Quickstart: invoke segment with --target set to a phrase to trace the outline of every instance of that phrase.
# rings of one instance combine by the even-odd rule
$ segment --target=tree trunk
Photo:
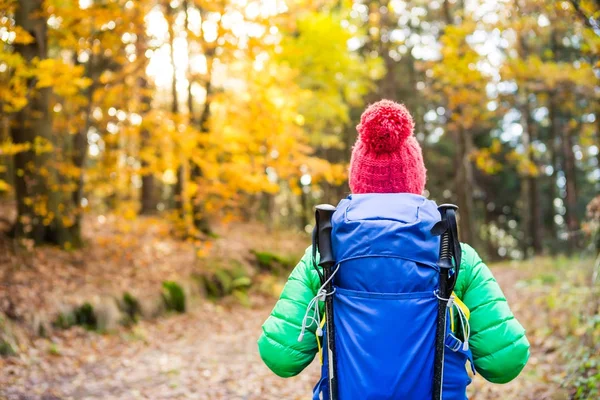
[[[204,211],[203,200],[197,194],[192,205],[194,226],[201,232],[207,234],[211,234],[211,229],[210,224]],[[210,110],[211,104],[209,96],[211,95],[211,84],[210,77],[206,85],[206,98],[202,113],[198,122],[201,134],[208,134],[209,130],[208,124],[210,116]],[[191,171],[191,180],[194,181],[201,179],[202,175],[202,170],[197,164],[193,164]],[[199,151],[203,150],[201,147]]]
[[[147,160],[142,157],[141,165],[144,172],[142,175],[142,183],[140,196],[141,198],[141,206],[140,213],[144,215],[154,214],[157,210],[155,179],[152,171],[149,171],[150,166]],[[144,149],[149,147],[150,132],[145,128],[141,131],[141,148]]]
[[[542,253],[542,222],[541,209],[539,205],[539,192],[538,177],[530,171],[526,171],[525,175],[522,180],[521,194],[523,204],[521,210],[521,221],[524,237],[522,242],[525,258],[529,255],[531,249],[535,255]],[[522,120],[524,127],[522,137],[522,145],[523,143],[526,158],[529,163],[537,167],[537,161],[534,153],[532,144],[535,138],[534,129],[534,124],[529,104],[528,93],[524,93],[524,97],[521,108]]]
[[[444,18],[447,25],[451,25],[452,23],[452,19],[451,6],[449,0],[445,0],[443,4],[443,6]]]
[[[524,256],[527,257],[531,249],[535,255],[542,253],[542,211],[539,202],[539,174],[537,175],[528,170],[522,180],[522,189],[521,194],[523,204],[521,208],[521,224],[524,237],[522,241]],[[528,163],[536,167],[538,166],[532,144],[535,139],[535,132],[534,130],[535,122],[532,116],[529,98],[530,94],[527,89],[520,88],[518,93],[517,100],[520,109],[523,126],[522,142]],[[524,35],[519,32],[517,34],[517,48],[520,58],[524,60],[529,57],[530,50]],[[519,11],[520,7],[519,0],[515,0],[515,9]]]
[[[75,207],[81,207],[81,202],[83,198],[84,182],[84,170],[88,152],[88,132],[91,126],[91,116],[93,104],[93,97],[96,87],[96,83],[95,79],[96,75],[94,70],[95,64],[95,56],[91,55],[85,69],[85,74],[93,83],[82,92],[87,102],[85,112],[85,120],[84,125],[75,136],[73,140],[73,154],[72,158],[74,166],[79,170],[79,175],[75,183],[76,188],[72,196]],[[82,213],[77,213],[75,219],[75,223],[80,229]]]
[[[574,174],[575,168],[575,160],[572,145],[572,138],[570,130],[565,126],[561,131],[561,136],[563,164],[563,170],[566,181],[566,218],[568,233],[568,237],[567,241],[569,254],[572,254],[577,245],[576,234],[579,225],[577,215],[577,197],[575,183],[576,178]]]
[[[532,247],[535,255],[540,255],[543,251],[543,242],[544,232],[542,212],[540,191],[539,186],[539,178],[532,178],[529,185],[531,204],[530,202],[531,217]]]
[[[142,176],[142,183],[140,195],[141,199],[141,206],[140,213],[146,215],[155,213],[157,210],[157,202],[155,178],[153,172],[150,170],[151,166],[147,160],[143,157],[141,158]],[[151,106],[151,97],[146,93],[148,89],[148,79],[143,75],[140,79],[140,88],[142,92],[141,102],[144,114]],[[141,131],[141,140],[140,147],[142,151],[150,147],[150,133],[145,125]]]
[[[197,120],[193,117],[192,121],[197,123],[200,134],[205,135],[209,133],[209,123],[211,111],[211,104],[213,88],[212,85],[212,69],[215,53],[214,47],[207,48],[207,43],[202,43],[207,65],[207,74],[205,88],[206,95],[204,104],[201,115]],[[209,221],[204,209],[204,203],[205,199],[201,199],[197,194],[192,203],[193,222],[196,229],[205,234],[211,234],[212,232]],[[191,181],[199,181],[202,177],[202,169],[195,163],[191,166],[190,177]],[[192,115],[193,104],[191,90],[191,79],[188,88],[189,97],[190,95],[188,106]],[[186,15],[185,23],[187,31],[189,29],[187,1],[184,3]],[[204,149],[201,147],[197,150],[202,152]],[[202,19],[204,19],[204,15],[201,10]]]
[[[549,118],[550,124],[549,128],[550,134],[549,143],[550,141],[551,160],[551,164],[553,171],[550,177],[549,196],[548,195],[550,213],[549,217],[550,223],[549,225],[553,243],[557,238],[557,229],[555,219],[556,213],[554,204],[554,200],[558,198],[557,189],[557,182],[559,166],[558,161],[559,145],[558,147],[559,136],[558,132],[559,126],[555,93],[551,92],[549,94]],[[550,247],[555,250],[555,245]]]
[[[74,217],[65,213],[73,211],[67,194],[58,191],[58,174],[52,163],[51,153],[36,153],[33,147],[36,140],[53,144],[52,121],[49,109],[51,88],[34,89],[29,96],[27,105],[17,113],[11,132],[12,139],[15,144],[27,143],[33,145],[29,150],[19,153],[14,157],[15,175],[15,186],[18,216],[13,231],[17,238],[33,239],[36,244],[50,243],[69,247],[81,245],[79,225],[67,224],[62,217]],[[15,16],[15,24],[29,33],[35,39],[32,43],[15,45],[15,51],[23,57],[26,62],[30,62],[36,57],[41,60],[46,59],[48,50],[46,20],[43,16],[43,2],[39,0],[20,1]],[[35,87],[34,77],[28,86]]]
[[[472,133],[461,126],[457,126],[455,136],[457,145],[455,157],[455,186],[454,191],[457,196],[457,204],[459,208],[458,215],[459,233],[461,241],[466,242],[474,246],[477,237],[474,224],[474,209],[473,192],[475,188],[474,181],[473,168],[470,156],[474,148]],[[447,25],[453,25],[453,17],[451,7],[449,0],[445,0],[443,4],[444,19]],[[462,110],[459,109],[455,111],[460,114]]]
[[[194,124],[196,120],[194,111],[192,89],[192,78],[191,65],[192,64],[188,63],[187,70],[187,78],[188,82],[187,91],[188,96],[187,99],[187,104],[189,116],[190,123]],[[190,43],[189,34],[190,36],[189,15],[189,6],[188,0],[183,0],[182,6],[184,10],[185,20],[185,30],[187,35],[188,41],[188,59],[190,59],[190,48],[189,50]]]
[[[474,224],[474,204],[473,199],[474,183],[473,168],[470,158],[473,148],[473,139],[471,134],[460,127],[457,136],[456,169],[455,192],[457,195],[459,210],[459,221],[460,237],[462,241],[475,245],[476,235]]]
[[[521,197],[522,205],[520,209],[521,217],[521,225],[523,237],[521,243],[523,253],[526,258],[529,256],[529,250],[531,246],[533,233],[532,228],[532,217],[530,213],[532,205],[531,192],[531,175],[529,171],[521,172]],[[529,108],[527,102],[526,94],[524,94],[525,99],[520,107],[521,115],[521,121],[524,126],[523,132],[521,138],[527,160],[529,161],[530,150],[531,144],[528,120],[529,118]]]
[[[494,214],[489,210],[487,206],[484,209],[484,214],[485,224],[487,229],[486,238],[486,260],[490,260],[487,262],[491,262],[499,259],[498,250],[496,245],[493,240],[493,238],[490,232],[490,226],[494,223],[496,219]],[[485,202],[489,202],[491,200],[487,199],[489,200]]]
[[[301,194],[300,198],[301,204],[300,227],[304,232],[306,227],[311,223],[309,215],[310,215],[309,194],[310,190],[308,186],[303,186],[300,183],[301,190]]]
[[[596,108],[597,108],[595,116],[596,120],[595,119],[596,125],[596,142],[597,150],[598,150],[596,154],[597,162],[597,167],[600,168],[600,101],[596,100]]]
[[[10,186],[14,184],[13,179],[14,174],[13,167],[12,157],[8,155],[0,155],[0,166],[5,167],[0,169],[0,180],[7,182]],[[0,117],[0,142],[5,142],[9,140],[10,134],[10,128],[11,120],[8,115],[4,115]],[[0,194],[6,194],[1,192],[0,192]]]
[[[138,39],[136,51],[138,60],[144,60],[144,68],[142,73],[138,80],[138,85],[140,93],[140,113],[142,116],[142,124],[140,146],[142,152],[149,150],[152,145],[150,132],[144,121],[152,105],[152,96],[149,94],[150,86],[145,70],[148,63],[145,53],[147,49],[147,38],[144,27],[138,34]],[[154,174],[150,167],[152,167],[146,158],[141,157],[142,176],[141,178],[140,201],[141,203],[140,214],[147,215],[157,213],[157,189]]]
[[[175,12],[171,6],[169,1],[165,1],[163,5],[168,28],[170,52],[170,59],[172,66],[172,81],[171,90],[172,98],[171,111],[174,117],[179,114],[179,102],[177,90],[177,81],[176,66],[174,52],[175,30],[174,31],[175,16]],[[177,181],[174,187],[175,207],[182,219],[185,219],[186,212],[185,211],[185,164],[185,160],[181,159],[181,162],[177,170]]]

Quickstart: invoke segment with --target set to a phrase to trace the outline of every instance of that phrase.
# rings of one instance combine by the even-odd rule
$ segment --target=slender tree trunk
[[[532,178],[530,181],[530,194],[529,196],[531,200],[530,206],[531,214],[531,221],[532,243],[534,254],[538,255],[543,252],[543,243],[544,231],[539,183],[539,178]]]
[[[265,198],[266,202],[265,213],[267,232],[270,233],[272,232],[275,226],[275,207],[276,209],[275,195],[270,193],[265,193]]]
[[[202,36],[203,49],[207,65],[207,74],[205,86],[206,95],[205,100],[200,117],[196,120],[195,118],[191,119],[197,124],[199,130],[202,135],[207,135],[209,132],[209,124],[211,112],[211,104],[213,91],[212,80],[212,70],[215,53],[214,47],[208,47]],[[193,222],[196,229],[203,233],[208,234],[212,232],[210,225],[209,219],[205,212],[204,203],[206,199],[201,198],[197,194],[192,201]],[[193,181],[199,181],[202,177],[202,171],[199,165],[194,163],[191,168],[190,173],[190,179]],[[189,97],[188,101],[188,105],[191,115],[193,115],[193,105],[191,89],[191,79],[188,88]],[[185,0],[184,5],[186,13],[186,30],[189,31],[188,11],[188,4]],[[201,11],[201,17],[204,21],[205,14]],[[197,151],[204,151],[202,145]],[[203,35],[203,30],[200,34]]]
[[[575,249],[577,244],[576,235],[576,231],[578,230],[577,205],[577,198],[575,182],[576,176],[574,175],[575,167],[575,160],[572,145],[572,139],[571,132],[565,125],[561,131],[561,135],[563,166],[563,170],[566,181],[566,219],[568,231],[568,250],[571,255]]]
[[[141,198],[141,206],[140,213],[146,215],[155,213],[157,209],[156,188],[154,175],[151,169],[150,163],[142,156],[141,163],[143,173],[142,176],[142,183],[140,196]],[[145,114],[150,109],[151,103],[151,99],[147,92],[149,86],[147,77],[143,76],[139,79],[140,83],[139,86],[142,93],[141,99],[142,113]],[[151,147],[150,138],[150,133],[146,125],[144,124],[141,131],[141,139],[140,146],[142,151],[145,151]]]
[[[459,221],[460,237],[462,241],[475,245],[476,235],[474,224],[474,204],[473,200],[474,182],[473,169],[470,155],[473,150],[473,139],[470,133],[461,128],[458,128],[457,137],[456,168],[455,192],[457,195],[459,210]]]
[[[535,255],[541,253],[542,249],[542,223],[541,210],[539,203],[538,177],[531,171],[526,171],[522,180],[521,193],[523,205],[521,209],[521,222],[525,239],[522,242],[524,255],[527,257],[531,249]],[[537,167],[537,163],[532,144],[535,138],[534,131],[534,124],[529,104],[528,93],[525,92],[521,107],[522,120],[524,127],[522,138],[522,142],[527,160],[531,164]]]
[[[485,224],[488,231],[486,237],[486,259],[490,262],[498,259],[499,257],[496,245],[493,241],[493,237],[489,231],[489,227],[495,222],[495,216],[492,211],[488,210],[488,208],[484,206],[484,212]]]
[[[145,121],[148,113],[152,105],[152,98],[149,92],[150,86],[145,70],[148,63],[145,53],[147,49],[147,35],[143,26],[138,33],[138,39],[136,47],[137,59],[143,60],[143,71],[138,80],[138,86],[140,94],[140,113],[142,117],[142,121],[140,147],[140,152],[156,152],[152,147],[151,138],[151,134]],[[157,187],[154,175],[149,162],[143,155],[141,159],[142,174],[141,181],[142,185],[140,189],[140,204],[141,202],[140,214],[146,215],[156,213],[157,209]],[[140,14],[138,18],[142,19]]]
[[[554,219],[556,215],[554,200],[558,198],[557,187],[558,169],[559,171],[558,155],[560,150],[558,145],[559,139],[558,128],[559,130],[558,112],[554,92],[549,92],[549,113],[550,127],[549,125],[550,137],[551,165],[552,165],[553,171],[550,177],[549,193],[548,197],[550,214],[549,216],[550,224],[549,223],[553,243],[557,238],[557,228]]]
[[[477,236],[474,223],[474,209],[473,192],[475,188],[474,180],[473,167],[470,157],[474,147],[472,133],[461,126],[457,126],[455,133],[456,142],[455,167],[455,184],[454,191],[457,196],[457,200],[459,208],[459,233],[461,241],[476,245]],[[450,1],[449,0],[445,0],[443,4],[443,9],[445,21],[447,25],[453,25],[453,19]],[[459,109],[454,112],[460,114],[461,110]]]
[[[147,169],[150,167],[148,162],[142,159],[142,168],[146,171],[142,176],[142,183],[140,197],[141,195],[141,205],[140,214],[147,215],[156,213],[157,209],[156,191],[154,175]],[[148,147],[149,133],[147,129],[144,129],[141,134],[141,148]]]
[[[76,189],[73,193],[73,202],[76,207],[81,207],[81,202],[83,198],[84,190],[84,176],[85,164],[87,159],[88,149],[88,132],[92,123],[91,116],[93,105],[93,96],[96,88],[96,84],[95,80],[96,74],[94,70],[95,66],[95,57],[91,56],[85,68],[86,73],[86,77],[90,79],[93,83],[82,92],[86,99],[87,103],[84,113],[85,120],[84,125],[75,136],[73,140],[73,165],[80,171],[76,183]],[[75,219],[75,223],[80,229],[82,216],[81,213],[77,213]]]
[[[192,93],[192,87],[193,79],[192,75],[191,66],[188,62],[187,71],[187,78],[188,82],[187,89],[187,104],[190,122],[192,125],[196,121],[194,109],[194,99]],[[190,6],[188,0],[184,0],[182,4],[183,9],[185,18],[184,25],[188,40],[187,44],[188,46],[188,59],[190,59],[191,53],[189,46],[190,46],[190,31],[191,33],[189,22],[189,8]]]
[[[572,136],[567,124],[563,124],[559,129],[557,122],[557,113],[560,109],[556,101],[556,97],[560,98],[560,88],[551,92],[549,97],[551,108],[550,112],[551,126],[551,130],[555,138],[560,137],[560,150],[562,158],[562,168],[566,182],[566,202],[565,206],[566,210],[565,216],[567,227],[567,251],[571,255],[577,246],[577,239],[576,235],[579,225],[577,215],[576,167],[573,149]],[[561,58],[556,31],[552,30],[550,37],[550,47],[554,55],[555,61],[559,61]],[[556,185],[556,179],[553,184]]]
[[[212,230],[207,216],[204,210],[204,199],[202,199],[197,195],[192,205],[194,225],[201,233],[210,234]],[[206,84],[206,97],[202,113],[198,122],[201,134],[205,135],[209,133],[209,129],[208,122],[209,124],[211,102],[210,97],[212,94],[211,74],[209,72],[209,79]],[[193,164],[191,171],[191,179],[194,181],[198,180],[202,178],[202,170],[197,164]],[[201,147],[198,151],[204,151]]]
[[[300,227],[303,231],[306,226],[310,224],[310,220],[309,216],[310,214],[309,209],[310,211],[309,198],[309,191],[310,193],[309,187],[303,186],[300,183],[301,191],[301,198],[300,196],[301,206]]]
[[[551,159],[553,170],[551,177],[550,194],[550,201],[549,208],[551,211],[550,220],[551,224],[552,242],[555,242],[558,238],[558,232],[555,220],[556,212],[554,202],[558,197],[557,182],[559,167],[559,156],[560,148],[559,144],[560,140],[559,133],[559,106],[557,103],[557,92],[553,90],[548,91],[549,105],[549,110],[551,146]],[[557,62],[559,58],[559,51],[558,40],[554,28],[550,35],[550,48]],[[555,249],[555,245],[550,248]]]
[[[450,25],[453,23],[452,19],[451,6],[449,1],[447,0],[445,0],[443,4],[443,8],[444,16],[446,23],[446,24]]]
[[[64,214],[73,211],[69,197],[54,187],[58,181],[58,174],[53,165],[50,153],[36,153],[33,147],[36,140],[53,144],[51,113],[49,109],[51,92],[50,88],[35,89],[35,79],[31,78],[28,86],[32,89],[27,105],[17,113],[11,132],[13,142],[17,144],[28,143],[32,145],[31,149],[17,154],[14,159],[15,173],[15,185],[18,217],[13,230],[16,237],[33,239],[36,244],[51,243],[61,245],[79,246],[81,244],[79,226],[70,224],[67,227],[62,217],[73,216]],[[23,57],[26,62],[30,62],[35,58],[42,60],[47,59],[48,45],[46,20],[43,15],[43,2],[39,0],[22,0],[15,14],[15,24],[29,33],[35,39],[32,43],[15,45],[15,51]]]
[[[13,168],[12,157],[7,155],[2,155],[0,158],[0,166],[3,166],[4,168],[0,168],[0,180],[4,181],[11,185],[13,184],[13,179],[14,173]],[[11,119],[6,115],[2,115],[0,118],[0,142],[4,142],[8,140],[10,136],[10,127]],[[2,107],[1,103],[0,107]]]
[[[532,207],[531,190],[532,179],[529,171],[522,172],[521,181],[521,200],[523,204],[520,209],[521,215],[521,226],[523,235],[523,239],[521,241],[522,250],[525,257],[529,257],[529,250],[531,246],[533,233],[532,228],[532,217],[530,212]],[[521,121],[524,126],[523,132],[521,138],[527,160],[529,161],[531,142],[530,138],[529,113],[527,95],[525,92],[524,97],[525,97],[520,108],[521,114]]]
[[[386,70],[384,78],[379,86],[380,96],[387,99],[395,100],[397,91],[396,74],[396,67],[398,63],[393,60],[390,55],[388,45],[380,37],[376,40],[379,44],[378,54],[384,59]],[[386,13],[379,13],[379,23],[380,27],[388,27],[390,24],[390,12]],[[379,12],[380,4],[375,4],[375,9]]]
[[[174,117],[179,114],[179,102],[177,90],[177,78],[174,46],[175,38],[175,31],[174,27],[176,14],[168,0],[163,3],[164,12],[167,22],[169,39],[170,53],[170,59],[172,66],[172,77],[171,94],[172,96],[171,111]],[[179,213],[181,218],[185,220],[185,207],[186,209],[185,200],[185,160],[181,159],[180,164],[177,170],[177,181],[174,188],[175,207]]]
[[[598,150],[596,155],[597,161],[597,167],[600,168],[600,101],[596,100],[596,108],[597,108],[595,116],[596,120],[595,119],[596,125],[596,146]]]
[[[542,212],[539,202],[539,176],[528,170],[522,180],[521,195],[523,204],[521,208],[521,224],[524,236],[522,242],[525,258],[529,255],[531,249],[535,255],[542,252]],[[520,88],[518,93],[517,100],[521,114],[521,119],[524,127],[522,137],[522,143],[524,147],[525,156],[529,164],[537,167],[533,145],[535,138],[535,122],[532,116],[528,90]],[[524,36],[519,31],[517,34],[517,48],[520,58],[524,60],[530,55],[530,49]],[[521,6],[519,0],[515,0],[515,9],[519,10]]]

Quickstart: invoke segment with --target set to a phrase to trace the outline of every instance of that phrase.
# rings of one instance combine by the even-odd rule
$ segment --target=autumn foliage
[[[450,1],[421,2],[315,1],[293,2],[176,0],[172,1],[20,1],[0,1],[0,105],[1,109],[0,190],[6,199],[16,199],[15,213],[6,216],[11,236],[41,244],[54,243],[66,248],[80,247],[83,215],[111,212],[132,220],[139,214],[161,214],[169,219],[179,237],[204,240],[211,235],[214,225],[240,218],[310,230],[312,205],[324,201],[333,203],[348,193],[345,173],[359,115],[366,105],[384,96],[405,103],[415,118],[415,131],[430,171],[426,195],[461,206],[461,237],[468,242],[486,245],[489,256],[523,258],[549,250],[576,251],[587,241],[580,225],[600,179],[597,77],[599,31],[593,2],[516,1],[472,4]]]
[[[532,343],[532,355],[524,375],[507,386],[491,386],[476,378],[469,398],[591,399],[600,397],[600,331],[598,322],[600,269],[600,12],[599,1],[503,0],[0,0],[0,357],[0,386],[0,395],[33,398],[106,398],[113,388],[119,398],[183,398],[189,388],[192,398],[305,398],[318,373],[283,382],[271,375],[257,358],[255,340],[261,322],[309,240],[316,203],[334,203],[348,195],[347,169],[361,114],[368,105],[385,98],[404,104],[413,117],[415,138],[420,142],[427,171],[426,197],[459,205],[460,239],[474,246],[486,261],[506,260],[492,268]],[[182,360],[171,370],[166,360]],[[94,336],[86,330],[118,335]],[[152,319],[177,314],[166,322]]]

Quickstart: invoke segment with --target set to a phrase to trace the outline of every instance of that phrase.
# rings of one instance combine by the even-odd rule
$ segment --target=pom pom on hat
[[[396,152],[401,147],[408,138],[412,136],[414,127],[414,123],[412,117],[405,106],[389,100],[382,100],[369,106],[362,115],[360,123],[357,128],[361,142],[371,151],[378,154]]]
[[[414,122],[408,110],[404,106],[389,100],[383,100],[369,106],[362,115],[360,123],[357,127],[359,137],[352,151],[352,156],[349,171],[349,186],[353,194],[370,193],[405,193],[422,194],[426,181],[426,169],[423,161],[421,148],[417,139],[413,136]]]

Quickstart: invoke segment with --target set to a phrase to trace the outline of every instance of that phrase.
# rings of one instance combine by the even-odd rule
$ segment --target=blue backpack
[[[466,400],[466,386],[471,382],[467,367],[474,373],[472,354],[468,347],[468,310],[451,294],[460,264],[460,245],[456,234],[455,206],[437,207],[435,203],[421,196],[409,194],[360,194],[343,199],[336,208],[329,206],[317,206],[317,222],[313,239],[313,251],[319,250],[322,286],[316,298],[325,302],[326,316],[317,332],[322,364],[322,376],[314,389],[313,400],[423,400],[427,399]]]

